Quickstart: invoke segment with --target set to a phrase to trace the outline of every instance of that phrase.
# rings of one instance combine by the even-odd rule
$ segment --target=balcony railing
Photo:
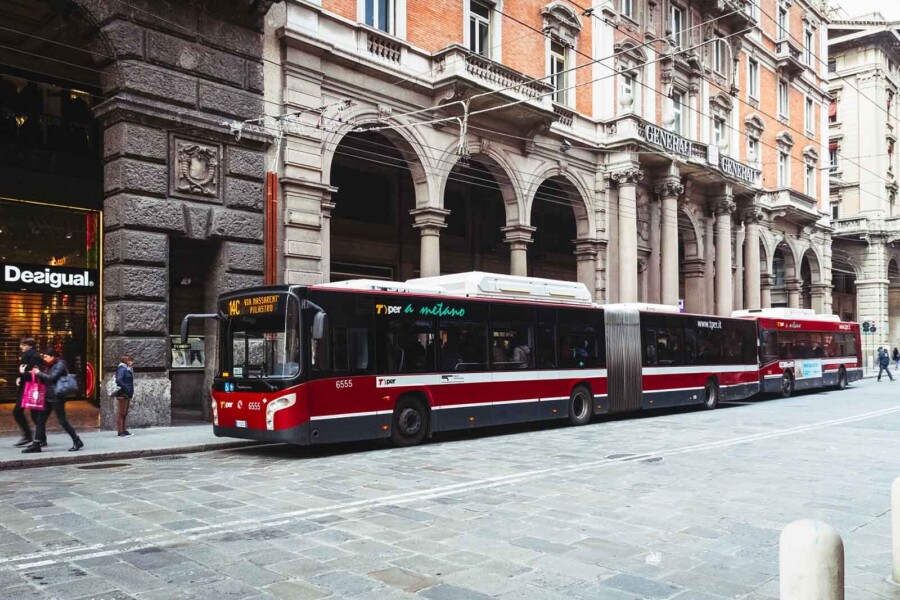
[[[713,17],[720,17],[732,30],[744,29],[755,24],[752,14],[752,0],[706,0],[704,7],[706,12]]]
[[[373,32],[369,31],[367,37],[367,49],[370,54],[379,59],[394,63],[400,63],[401,59],[402,45],[386,36],[381,36]]]
[[[803,72],[806,67],[803,58],[801,49],[788,39],[783,39],[776,42],[776,60],[778,68],[790,76],[793,77]]]
[[[537,100],[550,94],[554,89],[548,82],[541,80],[536,81],[526,75],[480,55],[472,53],[460,46],[455,46],[455,51],[466,53],[465,63],[467,73],[477,79],[501,88],[510,88],[528,98]]]

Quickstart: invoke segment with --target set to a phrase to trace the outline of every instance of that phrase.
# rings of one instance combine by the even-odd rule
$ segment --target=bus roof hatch
[[[588,306],[592,305],[592,295],[583,283],[548,279],[479,272],[467,272],[455,274],[407,280],[407,284],[412,285],[438,288],[448,295],[457,296],[551,302],[556,303],[568,303]]]

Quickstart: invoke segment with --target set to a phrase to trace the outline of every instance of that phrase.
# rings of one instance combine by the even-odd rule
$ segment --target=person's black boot
[[[16,447],[22,447],[30,445],[33,441],[34,440],[30,437],[24,437],[24,436],[13,446]]]
[[[73,446],[68,450],[71,451],[77,451],[81,449],[84,445],[81,439],[77,437],[76,437],[73,442]]]
[[[41,447],[40,443],[34,442],[24,449],[21,453],[41,453]]]

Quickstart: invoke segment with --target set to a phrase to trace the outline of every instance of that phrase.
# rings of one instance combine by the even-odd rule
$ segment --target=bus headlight
[[[217,426],[219,425],[218,416],[217,406],[217,402],[214,398],[211,402],[212,411],[213,419],[213,424]]]
[[[288,408],[296,403],[296,394],[289,394],[275,399],[268,403],[266,407],[266,426],[267,430],[274,430],[274,423],[275,413],[281,410]]]

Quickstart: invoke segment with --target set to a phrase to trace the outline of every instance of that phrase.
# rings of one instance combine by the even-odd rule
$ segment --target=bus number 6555
[[[336,383],[336,388],[338,389],[342,389],[349,388],[353,387],[353,381],[351,380],[337,380]]]

